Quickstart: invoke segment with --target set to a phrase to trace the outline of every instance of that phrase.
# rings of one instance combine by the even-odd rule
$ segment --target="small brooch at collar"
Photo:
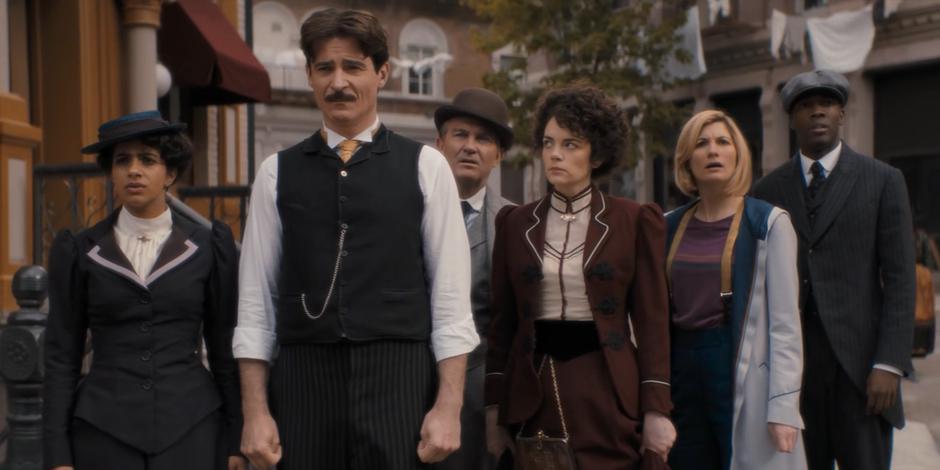
[[[535,265],[527,265],[522,274],[525,281],[530,283],[535,282],[540,282],[544,276],[542,270],[539,266]]]
[[[591,268],[588,273],[587,277],[590,281],[593,277],[600,281],[608,281],[613,279],[613,269],[608,262],[600,262]]]

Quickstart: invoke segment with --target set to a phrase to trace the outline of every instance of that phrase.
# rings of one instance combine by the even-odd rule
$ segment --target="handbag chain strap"
[[[563,439],[568,440],[569,436],[566,422],[560,398],[560,395],[556,372],[553,359],[547,355],[543,357],[538,370],[538,376],[542,376],[541,375],[546,358],[548,359],[551,374],[554,396],[557,406],[563,434]],[[543,431],[539,430],[536,435],[539,439],[548,437]],[[526,423],[523,423],[517,434],[517,438],[522,437],[523,431]]]

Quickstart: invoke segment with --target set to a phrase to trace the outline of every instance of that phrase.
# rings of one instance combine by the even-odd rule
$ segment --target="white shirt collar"
[[[169,207],[161,214],[153,218],[143,218],[137,217],[130,213],[126,207],[122,207],[115,225],[115,229],[131,237],[144,236],[156,239],[169,233],[172,229],[172,216]]]
[[[823,167],[825,172],[825,176],[828,178],[838,162],[842,147],[841,139],[835,148],[818,160]],[[800,150],[800,157],[802,170],[804,179],[807,183],[811,182],[813,177],[811,171],[811,165],[816,161],[806,156]]]
[[[373,124],[349,140],[355,140],[361,143],[371,143],[373,139],[373,132],[380,127],[380,121],[377,116]],[[334,149],[347,138],[332,130],[324,124],[323,128],[325,131],[327,136],[326,140],[329,147]]]
[[[486,193],[486,186],[484,185],[479,191],[470,197],[462,200],[468,202],[473,209],[478,212],[482,212],[483,207]]]

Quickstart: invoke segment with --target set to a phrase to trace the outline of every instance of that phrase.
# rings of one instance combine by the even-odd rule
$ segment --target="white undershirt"
[[[172,230],[172,217],[169,208],[156,217],[147,219],[134,216],[128,211],[126,207],[122,207],[114,227],[114,232],[117,244],[130,262],[135,271],[141,279],[147,279],[162,248]]]
[[[479,343],[470,303],[470,285],[471,275],[469,246],[456,183],[446,159],[439,151],[423,145],[418,158],[418,182],[425,200],[421,227],[425,268],[429,287],[432,321],[431,344],[437,361],[471,352]],[[276,153],[266,158],[260,167],[253,186],[240,257],[238,322],[233,339],[234,357],[272,361],[276,350],[277,281],[282,253],[282,225],[276,205],[277,193],[278,158]],[[374,124],[353,139],[364,143],[371,142],[374,130],[380,126],[378,118]],[[335,147],[346,138],[325,127],[328,145]]]

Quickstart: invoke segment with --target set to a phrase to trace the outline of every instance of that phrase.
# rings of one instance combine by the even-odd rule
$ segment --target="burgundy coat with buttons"
[[[625,412],[634,419],[641,420],[645,412],[656,411],[668,415],[672,407],[669,384],[669,320],[665,271],[665,223],[659,207],[654,204],[642,205],[630,200],[603,195],[595,187],[592,194],[590,220],[584,248],[583,269],[588,297],[601,345],[618,398]],[[542,279],[542,260],[546,223],[550,202],[547,198],[519,207],[505,207],[496,219],[496,238],[492,266],[492,319],[488,335],[487,369],[485,397],[487,405],[499,404],[501,424],[519,424],[534,415],[543,399],[533,359],[535,347],[534,320],[539,317]],[[630,326],[632,322],[636,345],[631,342]]]
[[[186,432],[216,410],[222,410],[225,436],[230,455],[238,453],[241,429],[240,397],[237,370],[231,347],[237,304],[237,255],[230,229],[216,222],[211,229],[198,226],[173,213],[173,227],[147,279],[140,279],[118,245],[112,230],[118,214],[117,210],[104,221],[75,235],[65,230],[54,241],[50,255],[50,310],[45,340],[45,368],[43,424],[44,468],[71,464],[71,422],[77,417],[147,455],[161,452],[181,438]],[[90,332],[93,348],[92,365],[87,376],[79,377],[85,349],[86,332]],[[201,340],[205,340],[211,372],[204,367],[199,352]],[[214,452],[218,443],[212,442],[205,448]]]

